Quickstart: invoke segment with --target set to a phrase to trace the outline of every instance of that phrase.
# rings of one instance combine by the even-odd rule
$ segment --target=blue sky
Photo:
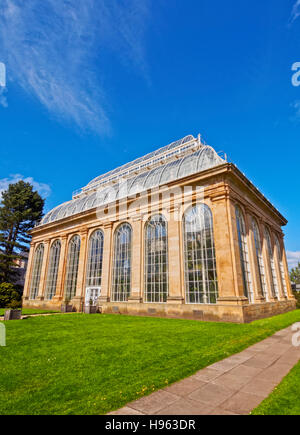
[[[85,185],[95,176],[188,134],[202,134],[205,140],[218,151],[224,151],[290,221],[284,230],[291,264],[300,258],[299,197],[300,88],[292,85],[292,65],[300,60],[300,0],[214,0],[67,0],[0,0],[0,61],[7,66],[7,88],[0,88],[0,191],[9,183],[21,178],[30,180],[47,199],[46,211],[71,197],[72,191]]]

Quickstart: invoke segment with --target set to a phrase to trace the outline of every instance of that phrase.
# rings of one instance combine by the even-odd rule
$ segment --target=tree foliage
[[[16,308],[20,306],[21,299],[20,295],[16,290],[14,286],[10,283],[1,283],[0,286],[0,308]]]
[[[28,251],[28,244],[31,238],[28,233],[34,226],[43,216],[44,199],[42,199],[38,192],[33,191],[33,185],[21,181],[9,185],[7,190],[2,193],[2,199],[0,209],[0,282],[13,282],[15,261],[19,256],[20,251]]]
[[[290,280],[294,283],[296,284],[300,284],[300,261],[296,267],[291,269],[290,274]]]

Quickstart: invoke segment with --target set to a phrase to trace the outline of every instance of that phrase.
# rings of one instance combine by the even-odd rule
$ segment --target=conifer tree
[[[292,282],[296,284],[300,284],[300,261],[296,267],[291,269],[290,274],[290,278]]]
[[[0,205],[0,282],[13,282],[15,261],[19,256],[21,251],[28,251],[28,245],[31,238],[28,233],[43,216],[44,199],[42,199],[38,192],[34,191],[32,184],[21,181],[9,185],[7,190],[2,193],[2,197]]]

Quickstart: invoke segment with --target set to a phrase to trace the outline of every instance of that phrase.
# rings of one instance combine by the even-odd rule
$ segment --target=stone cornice
[[[106,229],[112,229],[114,222],[110,221],[112,222],[107,222],[103,224],[103,228]]]
[[[251,193],[270,210],[274,216],[275,214],[280,221],[281,221],[281,225],[286,225],[287,221],[284,217],[275,207],[259,190],[236,166],[232,164],[228,164],[228,171],[231,177],[233,178],[237,178],[242,184],[248,188]]]
[[[229,199],[230,197],[230,189],[228,185],[223,184],[222,186],[221,186],[209,195],[210,200],[213,202],[223,201]]]

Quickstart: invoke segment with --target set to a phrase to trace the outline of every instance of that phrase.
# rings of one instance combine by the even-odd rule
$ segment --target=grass
[[[59,311],[48,310],[34,309],[22,309],[22,314],[25,315],[41,314],[56,313]],[[0,309],[0,316],[4,316],[4,313],[6,309]]]
[[[271,393],[269,397],[264,400],[251,414],[254,415],[300,415],[300,361],[282,381],[276,389]]]
[[[90,315],[79,314],[43,317],[32,317],[22,321],[14,321],[6,322],[7,338],[7,347],[0,347],[1,368],[0,373],[0,414],[103,414],[123,406],[129,402],[160,388],[193,374],[198,370],[217,361],[236,353],[286,327],[300,320],[300,310],[257,321],[250,324],[208,323],[188,320],[110,315]]]

